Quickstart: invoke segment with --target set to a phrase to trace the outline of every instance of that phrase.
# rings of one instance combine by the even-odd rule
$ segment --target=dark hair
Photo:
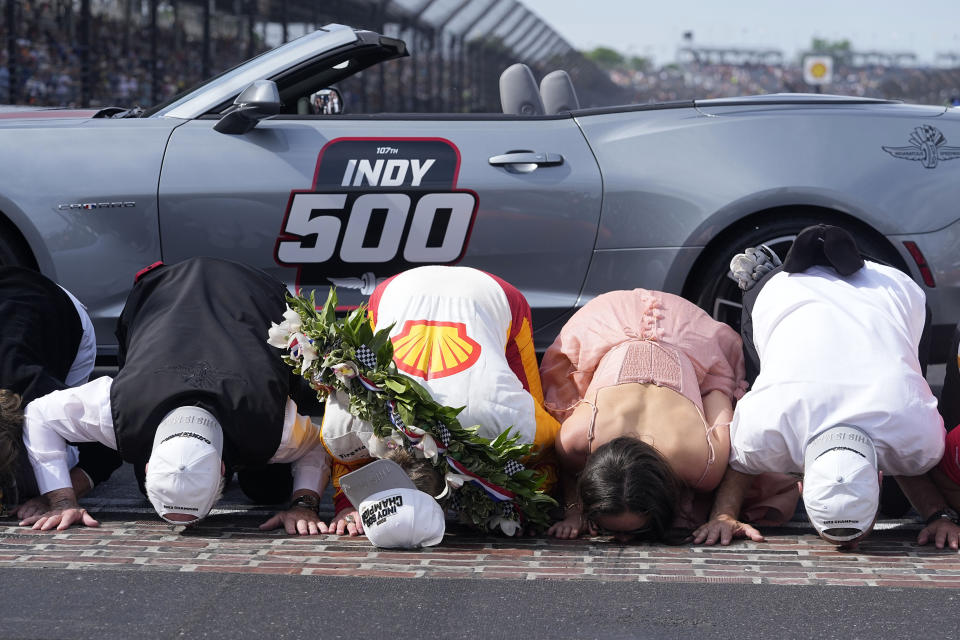
[[[399,447],[389,451],[385,458],[393,461],[403,468],[407,475],[411,478],[417,489],[434,497],[442,493],[446,483],[445,479],[430,460],[417,458],[408,448]],[[444,501],[438,501],[443,505]]]
[[[22,435],[24,420],[20,396],[6,389],[0,389],[0,478],[14,472],[22,441]]]
[[[601,516],[613,516],[628,512],[646,516],[648,520],[648,532],[642,538],[668,542],[668,532],[672,524],[683,484],[664,457],[652,445],[633,437],[619,437],[599,447],[588,459],[579,479],[578,492],[582,507],[583,518],[589,522]]]

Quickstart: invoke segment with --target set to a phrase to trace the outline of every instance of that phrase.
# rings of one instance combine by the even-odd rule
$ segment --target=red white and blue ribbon
[[[443,454],[447,451],[447,445],[445,444],[435,436],[431,436],[434,441],[436,448],[437,446],[438,453]]]
[[[295,336],[288,347],[292,357],[296,358],[300,358],[301,347],[300,343]]]
[[[397,428],[414,444],[418,443],[422,438],[424,434],[415,432],[405,425]]]
[[[357,374],[357,379],[363,387],[370,391],[380,392],[383,389],[361,374]]]
[[[428,451],[429,443],[424,441],[425,437],[432,441],[438,453],[444,453],[448,447],[433,435],[421,429],[404,425],[398,427],[399,431],[414,445],[414,447],[426,452]],[[391,410],[388,403],[388,413],[393,421]]]
[[[479,486],[495,501],[500,502],[512,500],[516,497],[514,493],[504,488],[494,484],[488,480],[477,475],[469,470],[462,463],[449,456],[445,456],[450,467],[454,469],[457,473],[466,476],[473,482]]]
[[[405,431],[405,424],[396,409],[396,406],[393,400],[387,400],[386,404],[388,417],[392,424],[400,431]]]

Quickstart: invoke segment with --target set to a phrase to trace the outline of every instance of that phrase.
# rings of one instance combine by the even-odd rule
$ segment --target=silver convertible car
[[[944,345],[960,316],[960,113],[957,109],[835,96],[790,94],[645,105],[580,109],[569,85],[566,99],[541,99],[530,72],[502,76],[504,114],[362,114],[338,113],[341,96],[327,88],[379,62],[407,55],[403,41],[333,23],[253,59],[151,111],[8,110],[0,113],[0,261],[36,266],[88,304],[105,355],[115,350],[113,327],[137,271],[156,261],[174,262],[196,255],[221,256],[260,267],[289,283],[291,290],[325,290],[336,283],[344,306],[358,305],[380,280],[404,269],[428,263],[469,265],[497,274],[519,287],[532,305],[538,350],[546,347],[570,314],[596,294],[615,289],[642,287],[682,293],[721,319],[735,323],[739,313],[738,289],[726,276],[728,259],[742,248],[764,242],[783,252],[800,229],[816,221],[840,224],[851,230],[867,255],[906,270],[925,288],[933,315],[935,344]]]

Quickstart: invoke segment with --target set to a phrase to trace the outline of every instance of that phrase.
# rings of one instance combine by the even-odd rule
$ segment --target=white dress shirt
[[[29,403],[25,409],[24,444],[35,473],[40,492],[44,494],[54,490],[70,487],[67,442],[99,442],[115,450],[117,446],[112,417],[110,399],[111,377],[102,377],[81,386],[51,393]],[[330,470],[329,456],[321,444],[320,428],[307,417],[298,414],[296,404],[288,398],[285,413],[281,444],[268,463],[292,463],[295,490],[306,489],[321,493],[327,483]]]
[[[908,276],[895,269],[867,261],[865,268],[844,279],[831,269],[816,266],[802,273],[779,273],[772,277],[758,294],[752,314],[754,339],[761,362],[761,371],[751,390],[737,403],[731,426],[731,468],[751,475],[766,472],[800,473],[803,469],[803,454],[807,441],[825,429],[843,423],[859,427],[874,439],[880,469],[888,474],[910,476],[922,475],[938,462],[943,454],[945,433],[936,400],[921,372],[917,350],[925,319],[924,293]]]

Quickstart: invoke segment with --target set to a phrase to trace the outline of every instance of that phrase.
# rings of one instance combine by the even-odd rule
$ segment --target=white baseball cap
[[[180,524],[198,520],[206,516],[219,496],[221,487],[223,436],[222,428],[217,420],[210,412],[195,406],[184,406],[173,410],[164,417],[157,429],[146,475],[147,496],[160,517],[169,522]],[[172,514],[194,516],[193,520],[175,519],[168,518]]]
[[[842,543],[858,537],[868,530],[877,516],[880,492],[875,445],[871,438],[859,428],[848,425],[836,425],[814,436],[805,447],[804,462],[803,500],[810,521],[818,533],[833,542]]]
[[[389,459],[379,459],[341,478],[340,485],[352,504],[356,505],[367,537],[376,547],[412,549],[436,545],[442,540],[445,532],[445,519],[443,509],[433,497],[419,490],[400,465]]]

